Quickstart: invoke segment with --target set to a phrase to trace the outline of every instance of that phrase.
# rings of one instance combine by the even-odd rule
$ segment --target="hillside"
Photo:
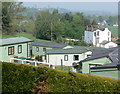
[[[33,40],[37,42],[46,42],[55,43],[52,41],[39,39],[36,39],[33,35],[29,33],[21,32],[22,33],[17,33],[10,35],[4,35],[0,36],[1,39],[1,37],[4,38],[16,37],[20,36],[28,38]]]
[[[118,27],[112,26],[110,26],[108,27],[111,32],[113,37],[118,37]]]
[[[38,94],[38,92],[120,92],[120,90],[118,82],[116,79],[101,77],[93,76],[85,74],[81,74],[72,72],[68,72],[57,70],[52,69],[48,68],[40,67],[35,67],[30,65],[26,65],[11,63],[2,63],[2,87],[3,93],[9,92],[10,93],[26,93],[30,92],[29,93],[33,92]]]

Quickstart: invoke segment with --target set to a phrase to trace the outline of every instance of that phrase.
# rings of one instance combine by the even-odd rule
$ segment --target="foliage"
[[[110,26],[108,27],[112,34],[112,37],[119,37],[118,34],[119,36],[118,32],[119,34],[118,29],[118,27],[114,26]]]
[[[63,14],[59,13],[60,12],[56,9],[51,13],[47,10],[41,11],[39,12],[39,16],[37,18],[35,22],[35,30],[36,30],[35,34],[37,38],[41,38],[44,39],[58,41],[62,39],[60,38],[67,37],[77,39],[82,39],[83,33],[85,28],[84,27],[84,18],[82,13],[75,13],[77,14],[67,13]]]
[[[29,65],[18,64],[12,63],[2,63],[2,73],[3,71],[2,80],[2,87],[3,93],[30,93],[35,92],[33,93],[48,92],[67,92],[78,92],[82,93],[89,92],[102,92],[107,93],[105,92],[111,93],[115,93],[113,92],[120,93],[119,83],[120,81],[115,79],[104,77],[92,76],[87,74],[83,74],[75,73],[70,71],[68,72],[57,70],[52,69],[43,67],[36,67]]]
[[[39,55],[35,57],[35,60],[42,61],[42,56],[39,56]]]
[[[2,2],[2,28],[3,34],[10,34],[14,32],[14,30],[15,32],[18,27],[17,25],[18,25],[17,21],[20,21],[15,19],[21,19],[24,17],[18,13],[20,13],[20,12],[24,11],[25,8],[21,6],[22,4],[22,2],[17,3],[19,2]]]

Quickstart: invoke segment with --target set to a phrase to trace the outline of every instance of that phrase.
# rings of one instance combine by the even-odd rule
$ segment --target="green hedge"
[[[71,71],[69,72],[58,70],[51,69],[42,67],[36,67],[28,65],[19,64],[9,63],[2,63],[2,74],[3,72],[2,79],[2,89],[3,93],[9,92],[14,93],[30,93],[35,92],[33,93],[44,92],[120,92],[119,83],[120,81],[110,78],[93,76],[85,74],[81,74],[72,72]]]

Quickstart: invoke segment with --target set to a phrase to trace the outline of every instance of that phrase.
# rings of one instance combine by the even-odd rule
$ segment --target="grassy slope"
[[[114,37],[118,37],[118,27],[110,26],[108,27],[111,32],[112,32],[112,36]]]
[[[2,63],[2,74],[3,72],[2,81],[3,79],[2,83],[3,87],[2,86],[3,92],[25,92],[23,93],[34,92],[36,93],[41,92],[120,92],[120,90],[118,82],[116,79],[101,77],[93,76],[85,74],[81,74],[72,72],[68,72],[57,70],[41,67],[36,67],[28,65],[17,64],[11,63]]]
[[[44,40],[40,39],[36,39],[32,34],[26,33],[22,32],[24,33],[18,33],[11,35],[3,35],[0,37],[5,38],[15,37],[19,36],[26,37],[33,40],[37,42],[46,42],[55,43],[52,41]]]

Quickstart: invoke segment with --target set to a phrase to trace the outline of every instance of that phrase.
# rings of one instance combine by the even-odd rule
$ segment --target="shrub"
[[[115,79],[103,77],[93,76],[86,74],[82,74],[76,73],[69,71],[69,72],[58,70],[42,67],[36,67],[29,65],[20,64],[10,63],[2,63],[2,74],[3,72],[2,79],[2,87],[3,93],[9,92],[12,93],[30,93],[35,92],[33,93],[44,92],[112,92],[120,92],[119,83],[120,81]]]

